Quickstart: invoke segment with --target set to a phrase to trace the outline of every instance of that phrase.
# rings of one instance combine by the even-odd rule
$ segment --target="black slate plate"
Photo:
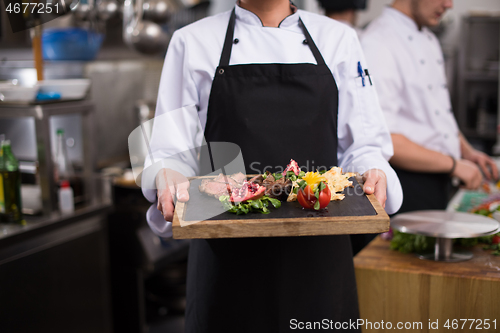
[[[186,211],[183,221],[216,220],[226,220],[269,219],[277,219],[319,217],[354,216],[372,216],[377,214],[371,203],[354,177],[349,180],[353,181],[354,188],[346,188],[343,193],[347,195],[340,201],[332,201],[326,209],[320,211],[308,210],[304,210],[298,202],[282,202],[282,206],[278,209],[270,208],[271,212],[269,214],[253,213],[242,215],[238,215],[223,211],[221,203],[216,199],[201,193],[199,189],[202,179],[193,179],[190,184],[190,188],[189,192],[190,198],[186,205]]]

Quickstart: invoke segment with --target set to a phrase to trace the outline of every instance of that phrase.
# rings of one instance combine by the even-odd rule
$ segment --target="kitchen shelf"
[[[83,156],[83,168],[82,173],[85,187],[85,200],[95,200],[95,185],[92,179],[92,174],[95,168],[94,155],[94,104],[87,100],[51,103],[49,104],[27,105],[0,103],[0,122],[2,119],[25,118],[34,118],[38,169],[40,182],[43,213],[44,216],[50,216],[57,208],[57,192],[55,191],[56,185],[54,177],[54,165],[51,146],[51,134],[50,118],[54,116],[78,114],[82,116]]]
[[[498,99],[500,71],[496,68],[486,69],[489,65],[494,66],[499,59],[500,33],[500,17],[494,16],[467,16],[462,19],[462,37],[458,55],[457,82],[457,91],[454,102],[457,121],[460,129],[466,138],[476,140],[486,150],[491,141],[499,140],[496,132],[481,133],[479,129],[490,124],[498,124],[500,117],[495,117],[500,111],[493,100]]]

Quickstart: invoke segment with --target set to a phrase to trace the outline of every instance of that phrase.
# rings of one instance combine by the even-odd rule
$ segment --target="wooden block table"
[[[363,332],[394,332],[398,322],[422,322],[422,329],[399,330],[401,331],[422,332],[500,332],[500,258],[492,255],[487,251],[482,250],[482,244],[473,248],[474,258],[468,261],[453,263],[436,262],[418,259],[414,254],[403,254],[389,249],[389,242],[378,237],[354,258],[360,310],[360,318],[373,323],[383,321],[392,323],[392,330],[388,329],[364,327]],[[453,318],[457,320],[458,328],[454,329],[443,327],[448,319],[451,326]],[[472,320],[465,323],[459,319],[483,319],[481,324],[476,320],[471,330]],[[429,329],[429,321],[434,322],[438,321],[438,329]],[[485,330],[484,319],[489,319],[490,328]],[[496,319],[496,330],[492,324]]]

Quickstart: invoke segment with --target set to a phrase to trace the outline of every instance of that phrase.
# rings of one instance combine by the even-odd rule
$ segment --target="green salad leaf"
[[[224,208],[229,212],[239,215],[247,214],[251,212],[259,212],[263,214],[269,214],[271,211],[267,208],[271,205],[275,208],[281,207],[281,201],[277,199],[271,198],[267,196],[264,196],[259,199],[255,200],[248,200],[237,204],[230,201],[228,195],[219,197],[219,200],[222,204]]]

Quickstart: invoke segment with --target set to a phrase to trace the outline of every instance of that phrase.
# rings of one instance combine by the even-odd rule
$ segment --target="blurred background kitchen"
[[[67,9],[63,15],[23,16],[27,29],[13,33],[7,14],[6,2],[1,2],[0,31],[0,131],[3,144],[0,168],[4,190],[0,196],[0,320],[3,332],[182,332],[185,303],[186,260],[189,241],[158,239],[147,226],[144,215],[149,205],[134,182],[128,151],[128,136],[137,127],[153,117],[164,55],[173,31],[200,18],[231,9],[235,0],[81,0],[70,3],[59,0],[58,4]],[[499,116],[500,0],[454,0],[454,6],[435,30],[444,50],[448,80],[456,117],[461,130],[473,145],[489,154],[500,155]],[[369,0],[366,10],[359,12],[357,26],[361,29],[381,12],[391,0]],[[321,13],[317,0],[295,0],[299,8]],[[28,27],[38,19],[45,23],[35,28]]]

